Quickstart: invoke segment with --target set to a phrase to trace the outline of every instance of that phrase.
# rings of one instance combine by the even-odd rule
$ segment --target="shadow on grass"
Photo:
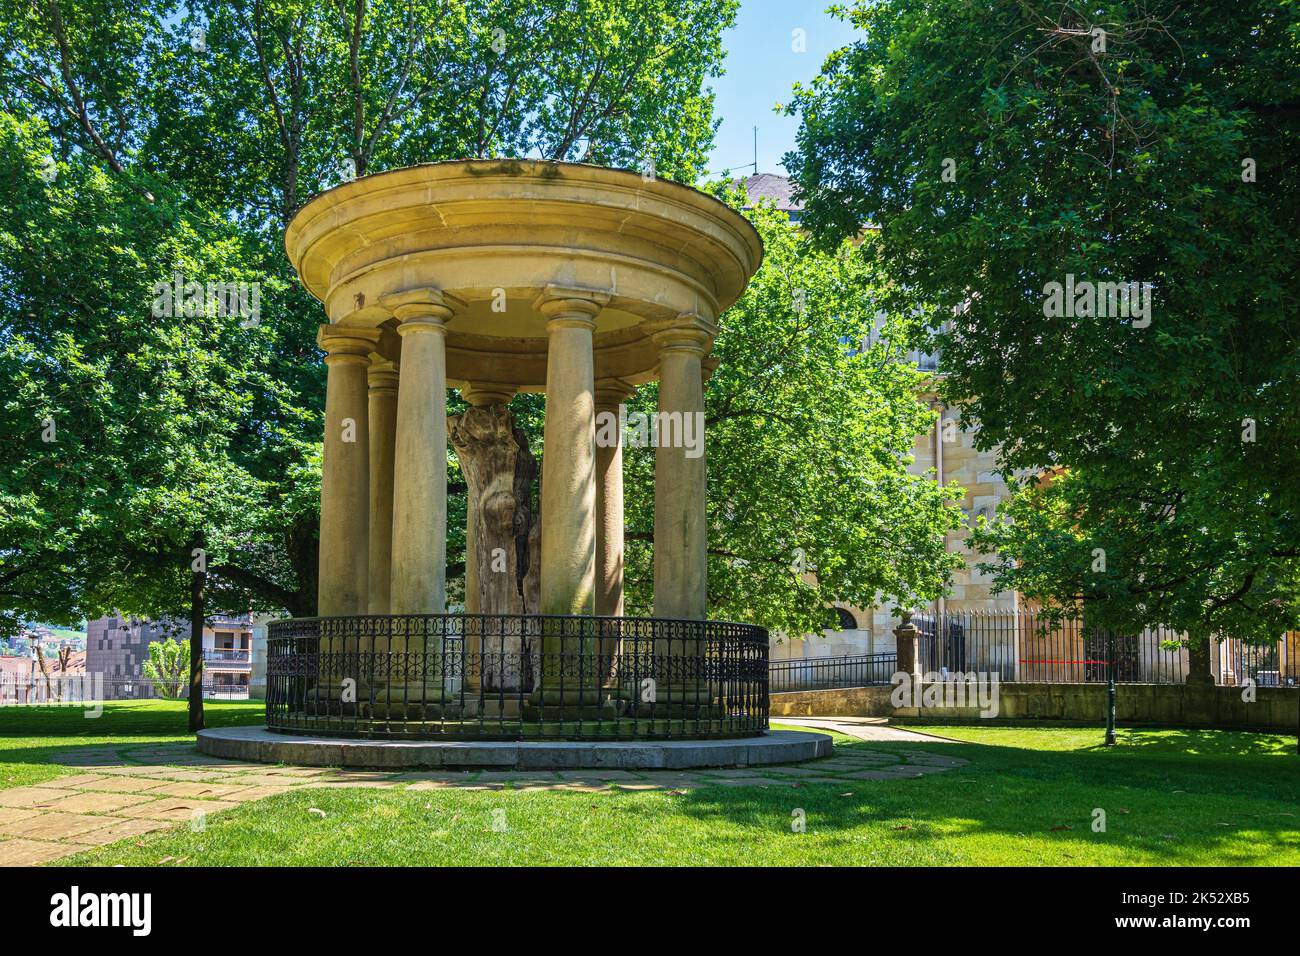
[[[79,759],[153,739],[179,738],[191,740],[185,701],[115,701],[106,704],[98,717],[89,717],[82,705],[44,707],[8,706],[0,708],[0,764],[57,764],[74,767]],[[260,724],[265,720],[263,702],[207,701],[205,705],[205,722],[207,727],[219,727]]]
[[[186,701],[150,701],[114,701],[88,705],[83,704],[48,706],[17,705],[0,707],[0,739],[7,737],[57,738],[184,735],[188,733],[188,715]],[[264,723],[264,704],[260,701],[206,701],[204,707],[206,727],[218,727]],[[103,711],[97,716],[91,716],[100,705]]]
[[[788,826],[794,807],[805,812],[809,828],[847,850],[864,842],[854,828],[867,825],[885,845],[918,853],[915,863],[958,863],[964,854],[952,841],[980,844],[979,856],[1003,854],[1000,862],[1011,864],[1058,863],[1158,864],[1295,865],[1300,858],[1300,761],[1286,760],[1274,751],[1224,745],[1209,758],[1197,753],[1195,731],[1175,767],[1173,741],[1153,761],[1143,748],[1152,742],[1137,731],[1138,749],[1124,753],[1099,747],[1106,760],[1092,752],[1046,751],[968,743],[903,743],[865,742],[836,746],[837,755],[859,750],[940,754],[970,760],[969,766],[916,779],[804,785],[798,788],[707,788],[682,794],[681,811],[706,821],[719,818],[744,827]],[[1092,830],[1097,808],[1106,811],[1107,830]]]

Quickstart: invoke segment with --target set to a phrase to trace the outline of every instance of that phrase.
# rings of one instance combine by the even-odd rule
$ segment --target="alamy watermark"
[[[1132,319],[1133,328],[1146,328],[1151,322],[1151,298],[1152,282],[1076,282],[1074,274],[1066,274],[1065,283],[1050,281],[1044,284],[1042,313],[1046,317],[1103,317]]]
[[[927,672],[916,681],[910,673],[899,671],[891,677],[892,690],[890,700],[894,708],[978,708],[980,718],[995,718],[1000,710],[1000,673],[976,671],[943,673]]]
[[[625,405],[620,404],[617,411],[600,411],[595,418],[596,429],[595,444],[603,449],[617,447],[621,442],[625,447],[684,448],[686,458],[700,458],[704,453],[705,416],[703,412],[658,412],[651,414],[640,412],[629,412]]]
[[[176,274],[171,281],[158,281],[153,284],[151,312],[154,318],[209,315],[219,317],[240,317],[242,327],[250,328],[260,324],[261,285],[257,282],[233,281],[201,282]]]

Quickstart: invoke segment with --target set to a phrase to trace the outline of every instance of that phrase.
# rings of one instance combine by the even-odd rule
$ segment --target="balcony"
[[[203,651],[203,659],[208,669],[219,668],[246,669],[251,665],[250,651],[246,650],[226,649],[216,649]]]

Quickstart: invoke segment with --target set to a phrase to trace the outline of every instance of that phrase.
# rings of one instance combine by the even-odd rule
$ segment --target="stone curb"
[[[831,755],[834,740],[827,734],[799,731],[773,731],[759,738],[652,742],[550,741],[509,742],[364,740],[292,736],[274,733],[258,726],[201,730],[197,736],[198,750],[208,755],[254,762],[383,769],[433,767],[539,770],[548,769],[676,769],[792,763]]]

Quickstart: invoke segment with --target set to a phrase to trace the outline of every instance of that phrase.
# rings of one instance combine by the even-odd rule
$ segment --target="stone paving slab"
[[[59,789],[45,787],[33,786],[0,790],[0,807],[23,808],[40,807],[67,796],[67,792]]]
[[[0,826],[27,818],[35,815],[40,812],[34,809],[6,807],[0,807]]]
[[[75,854],[90,848],[89,845],[74,843],[60,843],[22,839],[0,840],[0,867],[32,866]]]
[[[884,770],[863,770],[841,774],[835,780],[897,780],[909,777],[919,777],[919,774],[902,771],[896,772]]]
[[[234,802],[212,800],[162,799],[142,806],[124,809],[117,815],[137,819],[145,819],[167,821],[188,821],[194,819],[196,815],[216,813],[240,805]]]
[[[104,775],[96,777],[93,781],[77,785],[76,789],[89,790],[110,793],[141,793],[150,792],[159,787],[167,785],[165,780],[127,776]]]
[[[100,846],[168,828],[170,823],[151,820],[116,820],[109,826],[95,830],[78,837],[79,842]]]
[[[155,797],[139,794],[124,794],[85,792],[75,792],[51,804],[49,808],[56,811],[71,813],[92,813],[111,814],[128,807],[139,805],[152,801]]]
[[[836,757],[828,760],[818,761],[809,765],[812,768],[824,772],[840,773],[847,771],[854,771],[864,769],[864,763],[873,765],[882,764],[902,765],[902,759],[897,759],[890,761],[863,761],[855,760],[845,757]]]
[[[51,762],[67,766],[81,766],[89,764],[102,764],[108,766],[120,764],[122,759],[118,749],[106,748],[86,749],[55,754],[51,758]]]
[[[201,798],[210,799],[220,798],[242,788],[235,786],[222,784],[181,782],[173,782],[163,784],[149,791],[150,796],[159,795],[174,797]]]
[[[312,784],[311,788],[328,789],[389,789],[403,786],[402,782],[390,780],[348,780],[323,780]],[[309,789],[300,787],[294,789]]]
[[[104,775],[93,773],[86,773],[56,778],[40,782],[42,787],[62,789],[73,789],[100,782],[110,779]]]
[[[153,776],[157,778],[175,782],[213,784],[229,776],[229,772],[224,770],[216,771],[210,771],[186,769],[176,769],[163,767]]]
[[[113,822],[112,818],[71,813],[50,812],[40,814],[20,821],[0,826],[0,836],[53,840],[72,839],[89,832],[109,825]]]
[[[98,772],[112,775],[147,778],[163,776],[167,775],[170,768],[162,766],[145,766],[122,763],[114,766],[105,766],[97,768]]]
[[[314,784],[314,779],[280,776],[275,776],[262,773],[252,772],[246,774],[222,776],[211,781],[215,785],[255,786],[266,786],[300,788]]]
[[[807,767],[795,766],[775,767],[765,768],[764,772],[765,776],[808,778],[818,779],[827,777],[830,772]]]

